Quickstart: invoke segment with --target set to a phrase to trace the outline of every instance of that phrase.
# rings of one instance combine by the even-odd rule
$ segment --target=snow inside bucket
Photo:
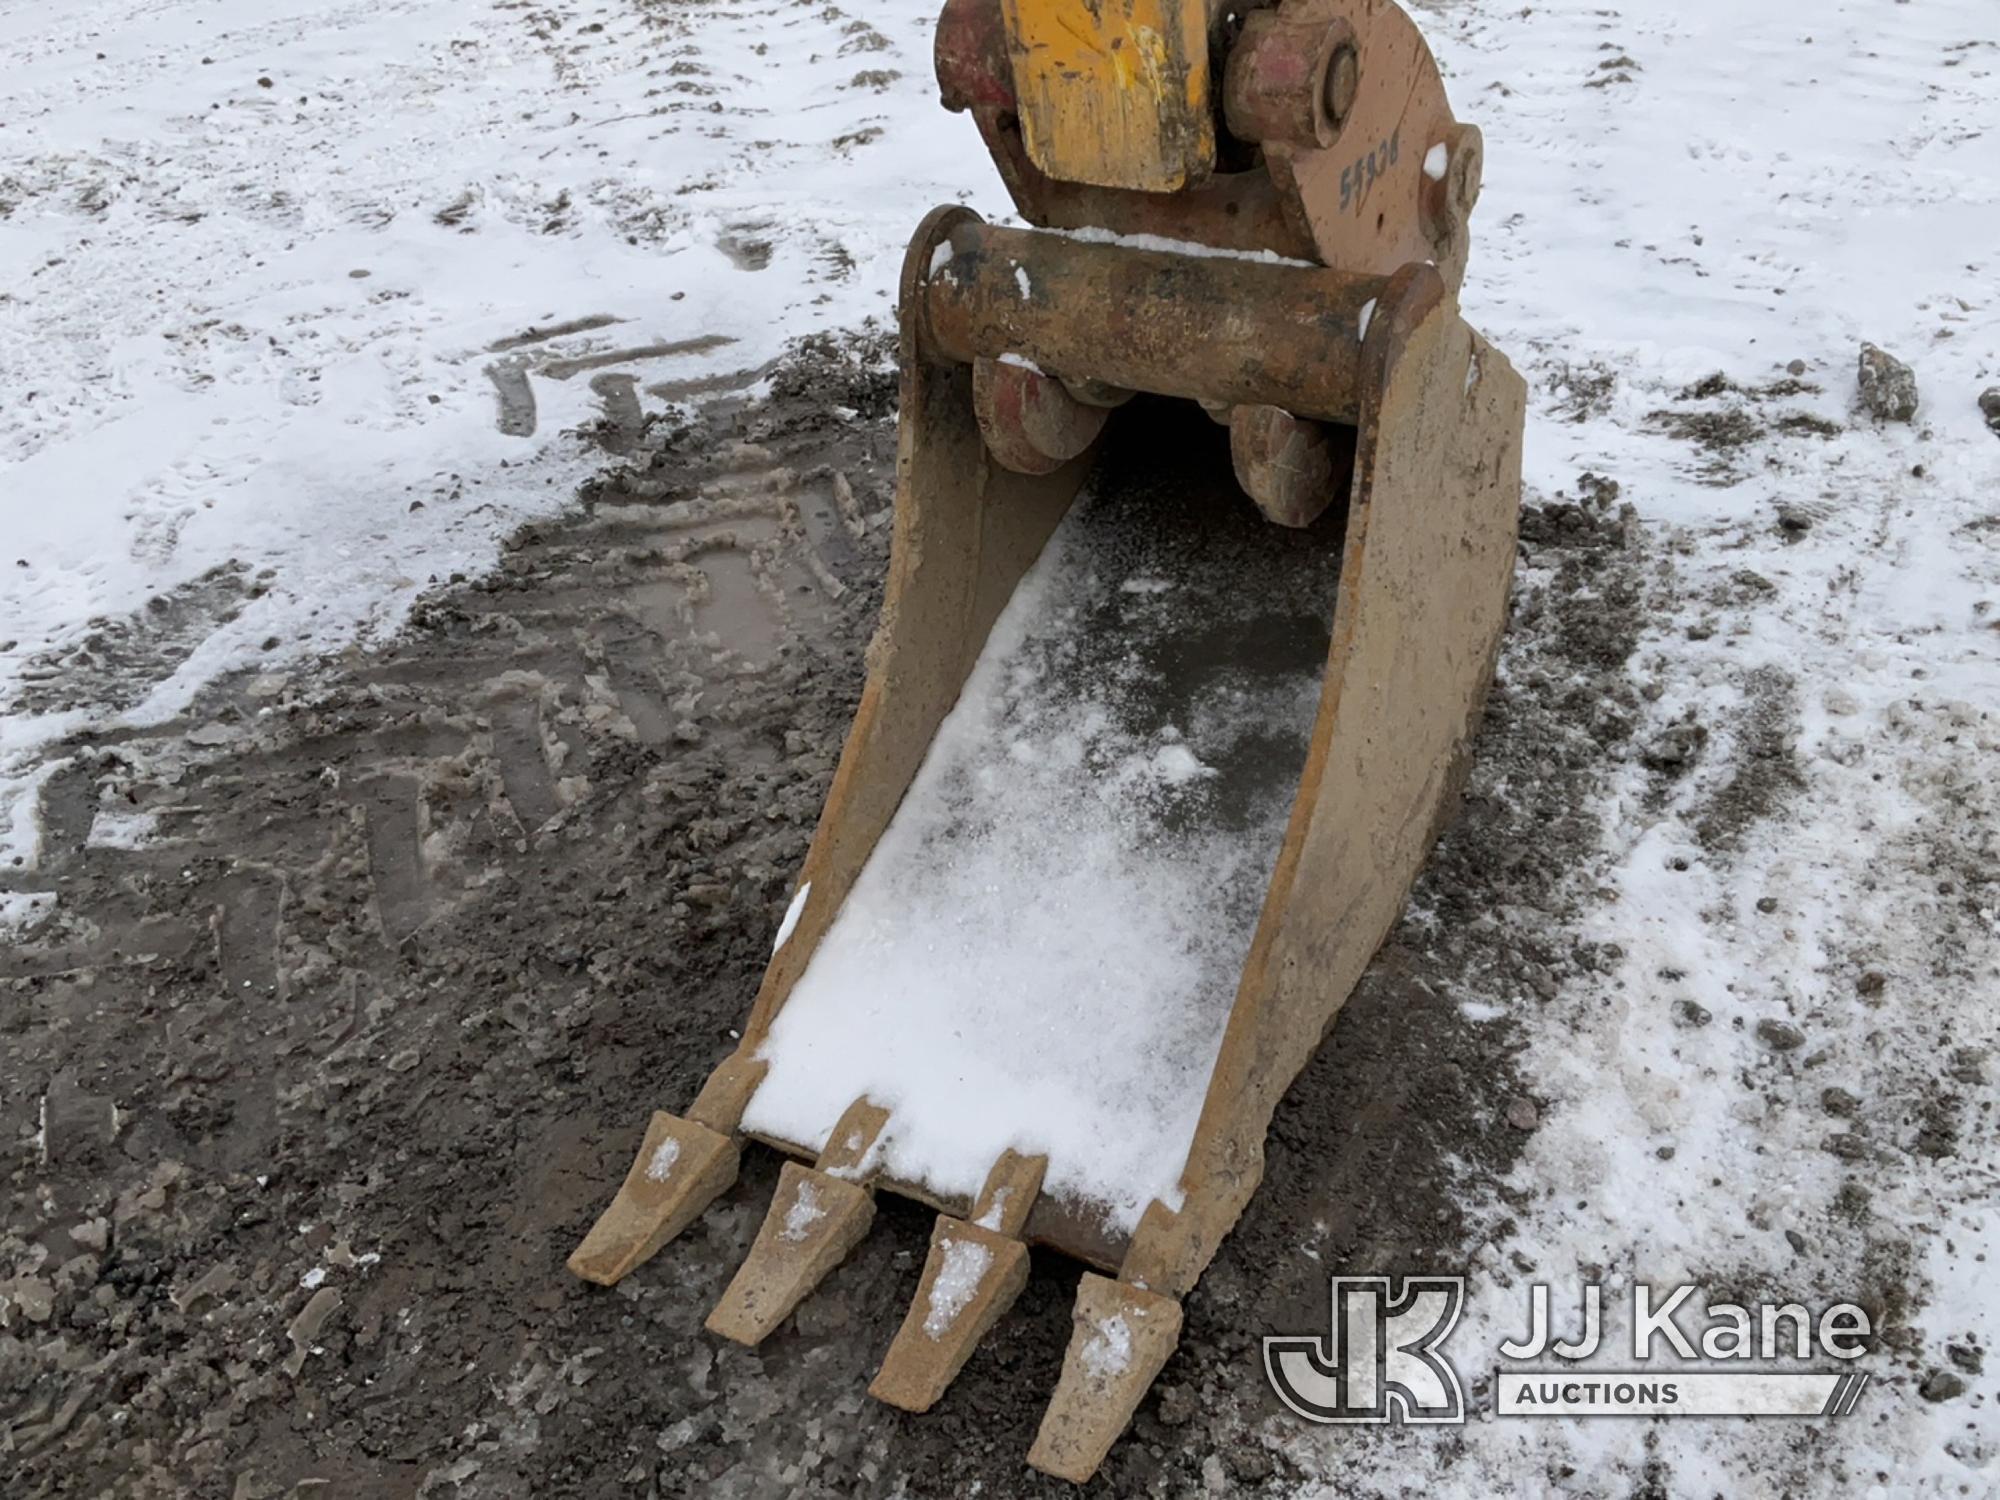
[[[1157,455],[1136,474],[1128,458],[1104,467],[1121,475],[1116,490],[1087,490],[1015,593],[899,810],[778,1017],[761,1052],[770,1068],[743,1121],[747,1130],[808,1147],[821,1145],[845,1107],[862,1094],[892,1111],[883,1170],[946,1195],[973,1195],[1004,1148],[1049,1156],[1044,1192],[1098,1204],[1110,1228],[1128,1233],[1153,1197],[1172,1204],[1302,768],[1320,690],[1338,572],[1339,516],[1301,533],[1267,524],[1221,471]]]

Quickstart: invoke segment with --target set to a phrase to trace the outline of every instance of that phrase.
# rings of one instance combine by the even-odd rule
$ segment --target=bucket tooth
[[[772,1332],[865,1236],[875,1214],[874,1196],[868,1187],[789,1161],[782,1168],[776,1194],[749,1254],[705,1323],[711,1333],[754,1347]]]
[[[868,1392],[881,1401],[909,1412],[926,1412],[944,1393],[983,1338],[1011,1306],[1026,1283],[1029,1257],[1019,1235],[1039,1190],[1047,1159],[1023,1156],[1010,1150],[1000,1156],[975,1202],[972,1222],[941,1214],[934,1227],[929,1252],[917,1294]]]
[[[874,1150],[889,1120],[889,1111],[871,1103],[865,1096],[856,1100],[843,1112],[816,1161],[817,1171],[864,1184],[874,1176]]]
[[[686,1112],[686,1118],[725,1134],[738,1134],[745,1109],[768,1071],[768,1064],[740,1047],[716,1067]]]
[[[940,1399],[980,1342],[1013,1303],[1027,1282],[1029,1250],[1020,1240],[941,1214],[933,1229],[928,1256],[918,1291],[869,1391],[878,1400],[912,1413],[925,1412]]]
[[[1091,1477],[1132,1418],[1141,1400],[1177,1345],[1183,1314],[1177,1299],[1088,1272],[1081,1277],[1070,1339],[1061,1376],[1027,1460],[1036,1470],[1080,1484]]]
[[[656,1111],[622,1186],[567,1262],[570,1271],[582,1278],[608,1287],[642,1264],[698,1217],[738,1176],[740,1150],[736,1140],[705,1125]]]
[[[1048,1159],[1040,1155],[1023,1155],[1010,1149],[1001,1153],[975,1200],[971,1220],[978,1226],[1020,1239],[1029,1215],[1039,1195]]]
[[[763,1341],[865,1236],[875,1212],[872,1182],[876,1172],[876,1149],[891,1116],[864,1096],[851,1103],[836,1123],[813,1168],[788,1161],[781,1170],[778,1189],[750,1252],[706,1322],[709,1331],[751,1347]]]

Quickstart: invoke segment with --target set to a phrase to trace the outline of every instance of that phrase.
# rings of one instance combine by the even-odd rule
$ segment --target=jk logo
[[[1464,1278],[1406,1276],[1394,1296],[1389,1277],[1331,1277],[1329,1331],[1323,1336],[1274,1336],[1263,1339],[1266,1373],[1279,1398],[1295,1413],[1316,1423],[1463,1423],[1465,1416],[1463,1393],[1455,1369],[1436,1351],[1460,1317],[1464,1299]]]

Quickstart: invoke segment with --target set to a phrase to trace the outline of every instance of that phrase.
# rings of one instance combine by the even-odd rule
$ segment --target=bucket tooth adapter
[[[1269,1119],[1391,927],[1460,789],[1506,617],[1518,507],[1524,383],[1457,310],[1481,168],[1480,132],[1453,119],[1426,43],[1390,0],[948,0],[935,37],[944,102],[975,120],[1027,229],[943,206],[920,225],[901,271],[901,424],[890,572],[861,702],[743,1038],[682,1116],[655,1114],[624,1185],[569,1262],[578,1276],[609,1285],[644,1262],[732,1185],[745,1135],[790,1155],[766,1222],[707,1326],[746,1344],[765,1338],[864,1237],[884,1188],[940,1210],[921,1281],[870,1391],[910,1412],[931,1407],[1025,1285],[1031,1244],[1085,1261],[1072,1340],[1030,1463],[1078,1483],[1095,1472],[1176,1346],[1186,1297],[1260,1183]]]

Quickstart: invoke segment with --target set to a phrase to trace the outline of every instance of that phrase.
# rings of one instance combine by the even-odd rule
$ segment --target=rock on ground
[[[1912,368],[1872,343],[1862,343],[1858,362],[1858,382],[1861,405],[1880,421],[1908,422],[1915,416],[1919,401],[1917,382]]]

